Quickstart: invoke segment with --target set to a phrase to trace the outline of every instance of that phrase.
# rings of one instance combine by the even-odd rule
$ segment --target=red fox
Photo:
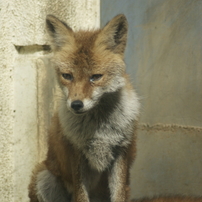
[[[134,158],[136,150],[135,141],[135,134],[139,112],[139,100],[125,72],[124,53],[127,40],[127,33],[128,27],[125,15],[119,15],[115,17],[102,29],[90,31],[82,31],[74,32],[69,26],[52,15],[48,15],[46,21],[47,29],[51,39],[51,47],[54,53],[52,60],[56,70],[57,78],[63,94],[59,107],[58,112],[54,115],[49,133],[48,148],[47,159],[35,167],[29,188],[29,196],[32,202],[100,202],[125,202],[129,200],[129,169]]]

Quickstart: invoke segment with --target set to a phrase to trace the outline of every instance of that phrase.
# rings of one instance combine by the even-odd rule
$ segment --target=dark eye
[[[69,80],[73,80],[73,76],[71,74],[63,73],[62,76],[64,79]]]
[[[103,75],[101,74],[95,74],[91,76],[90,81],[90,82],[97,81],[102,78]]]

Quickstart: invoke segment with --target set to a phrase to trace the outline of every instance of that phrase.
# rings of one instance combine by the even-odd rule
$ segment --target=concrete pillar
[[[53,71],[48,59],[51,54],[47,48],[48,43],[45,28],[45,18],[47,14],[52,14],[67,22],[73,29],[99,27],[99,0],[83,0],[79,1],[69,0],[70,1],[62,0],[58,1],[50,0],[36,0],[32,1],[20,0],[19,1],[11,0],[9,1],[2,1],[0,4],[0,62],[0,136],[0,201],[5,202],[23,202],[28,201],[28,194],[27,187],[30,179],[31,171],[36,163],[44,158],[46,151],[46,130],[48,126],[51,115],[55,107],[57,99],[55,96],[55,83]]]

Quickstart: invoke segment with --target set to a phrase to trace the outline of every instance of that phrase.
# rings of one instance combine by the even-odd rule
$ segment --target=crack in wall
[[[152,125],[145,123],[139,123],[138,128],[139,130],[154,131],[172,131],[170,132],[180,131],[178,130],[188,133],[196,132],[197,133],[202,133],[202,127],[188,126],[181,125],[175,124],[163,124],[159,123]]]
[[[32,54],[38,52],[44,51],[44,53],[48,53],[52,50],[51,49],[49,45],[44,45],[32,44],[34,45],[30,45],[24,46],[14,45],[16,50],[17,50],[18,54]]]

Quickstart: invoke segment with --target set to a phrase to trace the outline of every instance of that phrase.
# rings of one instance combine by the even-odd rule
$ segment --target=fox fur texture
[[[127,40],[127,32],[128,28],[127,21],[124,15],[119,15],[115,17],[102,29],[90,31],[82,31],[74,32],[69,26],[52,15],[48,15],[46,21],[47,28],[51,41],[51,45],[54,55],[52,59],[63,95],[58,111],[53,118],[49,132],[48,149],[47,157],[45,161],[36,166],[29,187],[29,196],[32,202],[106,202],[125,202],[129,200],[129,169],[135,156],[135,133],[139,109],[139,103],[138,98],[125,72],[124,53]]]

